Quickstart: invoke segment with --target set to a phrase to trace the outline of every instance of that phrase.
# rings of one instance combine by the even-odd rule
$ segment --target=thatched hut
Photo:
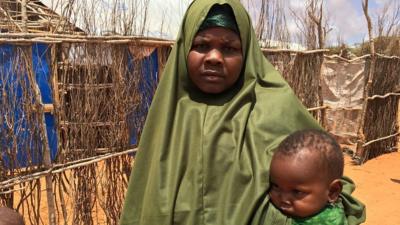
[[[68,34],[75,33],[73,34],[83,33],[83,31],[68,21],[67,18],[63,17],[56,13],[40,1],[38,0],[2,0],[0,3],[0,33],[19,33],[23,32],[36,33],[59,33]]]

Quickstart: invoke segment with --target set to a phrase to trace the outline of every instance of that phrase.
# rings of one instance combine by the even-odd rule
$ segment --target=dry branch
[[[372,23],[369,14],[368,10],[369,0],[362,0],[362,6],[365,17],[367,21],[368,32],[369,36],[370,48],[371,57],[370,66],[366,78],[366,83],[363,94],[364,101],[360,118],[358,132],[357,131],[358,137],[357,147],[356,154],[360,159],[366,159],[365,155],[369,153],[362,147],[366,140],[364,129],[364,125],[365,123],[368,104],[368,100],[367,96],[370,91],[370,88],[374,79],[375,70],[376,56],[375,52],[374,41],[372,33]],[[362,161],[356,163],[362,164],[364,162]]]
[[[303,54],[307,54],[324,53],[329,52],[329,49],[319,49],[313,50],[299,51],[287,49],[273,49],[263,48],[261,49],[263,53],[286,53]]]
[[[393,96],[400,96],[400,93],[398,92],[390,92],[392,93],[387,93],[384,95],[374,95],[370,97],[366,98],[369,100],[372,100],[378,98],[384,99],[385,98]]]
[[[400,135],[400,131],[399,133],[397,133],[384,137],[379,138],[368,142],[363,145],[363,147],[365,147],[376,142],[385,140],[391,138],[395,137],[399,135]]]
[[[100,156],[93,157],[85,159],[78,160],[66,163],[67,164],[60,164],[53,166],[53,168],[23,176],[17,177],[7,180],[0,182],[0,190],[5,190],[11,187],[34,180],[37,180],[46,176],[53,175],[77,168],[82,167],[103,161],[109,159],[118,157],[124,155],[131,154],[137,152],[137,148],[133,149],[130,149],[122,152],[110,153]],[[1,195],[8,192],[0,192]],[[18,191],[16,188],[14,191]]]

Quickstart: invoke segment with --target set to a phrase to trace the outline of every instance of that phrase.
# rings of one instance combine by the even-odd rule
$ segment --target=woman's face
[[[191,49],[188,56],[188,68],[189,76],[193,83],[203,92],[213,94],[218,94],[232,87],[238,79],[240,75],[243,63],[242,46],[239,35],[229,29],[221,27],[212,27],[198,32],[194,38]]]

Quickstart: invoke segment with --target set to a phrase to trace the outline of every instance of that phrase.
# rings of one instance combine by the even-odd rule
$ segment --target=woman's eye
[[[203,43],[198,43],[200,44],[194,44],[192,48],[193,49],[199,51],[203,51],[208,49],[208,45]]]
[[[226,53],[236,53],[238,50],[235,48],[231,46],[225,46],[224,48],[223,46],[223,51]]]

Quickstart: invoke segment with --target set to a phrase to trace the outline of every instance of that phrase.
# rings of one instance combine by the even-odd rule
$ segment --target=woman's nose
[[[223,60],[223,55],[221,51],[217,49],[213,48],[215,49],[212,49],[207,53],[206,58],[206,62],[213,64],[221,64]]]

